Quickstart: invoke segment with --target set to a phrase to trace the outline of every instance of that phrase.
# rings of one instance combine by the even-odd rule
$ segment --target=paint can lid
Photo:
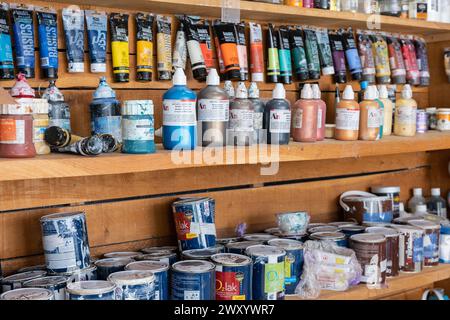
[[[6,283],[23,282],[34,279],[39,278],[46,276],[47,272],[43,270],[35,270],[31,271],[28,271],[14,274],[3,278],[2,282]]]
[[[115,284],[119,286],[128,285],[136,285],[149,284],[154,282],[155,278],[154,274],[150,271],[146,270],[127,270],[125,271],[121,271],[113,273],[108,276],[108,280]]]
[[[311,85],[309,83],[305,83],[301,91],[301,99],[305,99],[309,100],[313,99],[313,91]]]
[[[208,73],[207,77],[206,78],[206,84],[209,86],[218,86],[220,83],[220,78],[215,68],[211,68]]]
[[[93,99],[104,99],[113,98],[117,97],[115,92],[109,85],[106,81],[106,77],[100,77],[99,84],[99,85],[93,94]]]
[[[340,226],[349,225],[357,225],[357,222],[353,221],[338,221],[336,222],[332,222],[328,223],[328,225],[335,226],[339,228]]]
[[[68,212],[64,213],[58,213],[47,215],[44,216],[40,218],[40,221],[52,220],[71,219],[82,216],[85,217],[85,216],[84,212]]]
[[[423,218],[422,216],[413,214],[415,215],[411,215],[399,217],[394,219],[393,222],[396,224],[404,224],[408,223],[408,221],[414,220],[418,220]]]
[[[313,98],[313,99],[318,100],[322,99],[321,98],[321,93],[320,88],[318,84],[312,84]]]
[[[239,99],[246,99],[248,98],[248,94],[247,89],[244,82],[239,82],[237,87],[236,90],[235,97]]]
[[[186,250],[182,252],[182,256],[191,259],[199,259],[201,260],[208,259],[213,255],[224,251],[224,246],[222,245],[215,245],[217,246],[211,248],[197,249]]]
[[[17,289],[11,290],[0,295],[0,300],[54,300],[54,295],[52,291],[47,289],[41,288],[21,288]]]
[[[202,273],[211,271],[215,269],[215,265],[212,263],[208,261],[200,260],[184,260],[186,261],[181,261],[177,262],[172,265],[172,270],[175,271],[189,273]]]
[[[376,193],[388,194],[395,193],[400,193],[400,189],[401,190],[399,186],[374,186],[376,187],[371,187],[371,192]]]
[[[278,247],[266,245],[253,245],[255,246],[251,246],[246,249],[246,255],[250,256],[259,257],[279,257],[287,255],[285,250]]]
[[[276,239],[277,237],[273,235],[265,233],[256,233],[254,234],[248,234],[243,236],[243,239],[247,241],[255,241],[262,242],[267,241],[272,239]]]
[[[169,268],[169,264],[164,262],[156,261],[145,260],[143,261],[131,262],[125,266],[125,270],[147,270],[152,272],[155,273],[167,271]]]
[[[255,99],[259,98],[260,94],[259,89],[256,82],[251,82],[251,83],[248,90],[248,97],[254,99]]]
[[[394,230],[396,229],[385,227],[367,227],[365,231],[367,233],[376,233],[384,235],[386,238],[395,237],[399,235],[398,231]]]
[[[222,245],[226,246],[227,244],[231,243],[235,243],[241,240],[241,238],[237,237],[230,237],[226,238],[220,238],[216,239],[216,243]]]
[[[38,265],[30,266],[21,268],[16,272],[20,273],[23,272],[32,271],[41,270],[46,271],[46,265],[44,264],[40,265]]]
[[[107,293],[113,291],[116,287],[116,285],[110,281],[98,280],[89,280],[87,281],[80,281],[76,282],[68,283],[67,287],[67,291],[72,294],[81,295],[95,295]]]
[[[328,225],[325,223],[309,223],[307,227],[308,228],[316,227],[319,226],[323,226]],[[333,225],[332,223],[328,223],[331,225]]]
[[[386,238],[383,234],[377,233],[359,233],[361,234],[357,234],[350,236],[350,240],[355,242],[366,243],[381,243],[386,242]]]
[[[339,231],[357,232],[360,231],[362,232],[365,231],[366,227],[365,226],[350,224],[348,225],[340,225],[342,226],[338,227]]]
[[[104,256],[106,258],[128,258],[133,259],[141,254],[140,252],[132,251],[125,251],[121,252],[115,252],[105,253]]]
[[[409,225],[392,225],[392,227],[402,233],[417,233],[422,235],[424,234],[424,230],[415,226]]]
[[[68,278],[64,276],[46,276],[40,278],[29,280],[23,283],[24,288],[25,287],[41,287],[45,288],[51,286],[55,286],[63,284],[67,284]]]
[[[273,235],[277,233],[280,233],[280,229],[277,227],[271,227],[273,228],[268,228],[263,231],[266,233],[271,234]]]
[[[181,85],[185,86],[187,83],[186,76],[182,68],[176,68],[175,72],[173,76],[173,85]]]
[[[342,95],[342,99],[345,100],[354,100],[355,98],[354,92],[352,86],[347,84]]]
[[[219,265],[228,266],[244,266],[249,264],[252,263],[252,259],[247,256],[238,254],[230,253],[220,253],[213,255],[211,258],[212,262],[213,262]]]
[[[299,241],[291,239],[273,239],[268,241],[268,245],[273,246],[284,249],[285,250],[298,250],[303,249],[303,244]]]
[[[124,257],[125,258],[108,258],[97,260],[94,264],[98,267],[110,267],[121,266],[125,266],[130,263],[134,261],[133,259]]]
[[[26,79],[25,74],[21,73],[19,73],[16,78],[16,82],[10,91],[11,96],[17,98],[34,98],[35,96],[35,92],[28,83]]]
[[[435,230],[440,229],[440,225],[439,223],[435,223],[431,221],[429,221],[422,219],[418,219],[420,220],[411,220],[407,223],[413,226],[418,227],[425,230]]]
[[[229,249],[245,250],[247,248],[251,246],[257,245],[262,243],[262,241],[241,241],[239,242],[232,242],[225,245],[226,248]]]
[[[281,83],[277,83],[276,82],[275,87],[272,93],[272,98],[275,99],[285,99],[286,97],[286,92],[283,84]]]
[[[159,251],[154,251],[149,253],[141,254],[140,255],[135,257],[135,260],[139,261],[146,260],[156,260],[174,257],[178,256],[177,255],[177,254],[169,250],[161,250]]]
[[[128,100],[124,101],[123,106],[121,113],[123,115],[153,115],[154,113],[154,105],[152,100]]]
[[[324,225],[322,226],[311,227],[306,230],[310,234],[320,232],[336,232],[338,231],[338,227],[337,226],[329,225]]]
[[[157,251],[166,250],[176,253],[178,250],[176,246],[158,246],[156,247],[150,247],[141,249],[141,252],[145,253],[149,253]]]
[[[310,236],[311,239],[316,240],[330,240],[332,241],[341,240],[345,239],[345,234],[341,233],[343,232],[335,231],[337,232],[320,232],[312,233]]]

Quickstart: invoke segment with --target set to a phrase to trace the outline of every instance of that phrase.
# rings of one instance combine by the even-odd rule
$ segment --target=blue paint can
[[[118,289],[119,300],[154,300],[155,290],[155,277],[153,273],[149,271],[137,270],[129,270],[113,273],[108,276],[108,281],[110,281],[116,285]]]
[[[246,254],[251,257],[253,262],[252,277],[253,288],[252,289],[252,296],[253,300],[283,300],[285,295],[284,275],[286,251],[277,247],[262,245],[257,245],[246,248]]]
[[[424,266],[437,266],[439,262],[440,248],[439,249],[440,239],[440,231],[441,227],[439,223],[434,222],[425,220],[413,220],[408,223],[415,227],[421,228],[424,232],[424,238],[423,242],[424,252]]]
[[[118,293],[117,287],[113,282],[107,281],[96,280],[94,281],[84,281],[69,283],[66,288],[67,296],[67,300],[121,300],[117,293]]]
[[[174,219],[176,228],[179,247],[180,251],[195,249],[203,249],[215,246],[216,242],[215,213],[215,201],[211,198],[187,198],[176,201],[172,205]]]
[[[125,267],[125,270],[142,270],[151,271],[155,276],[155,291],[154,300],[169,300],[169,287],[168,283],[169,281],[168,272],[169,268],[169,264],[156,261],[145,260],[145,261],[132,262]]]
[[[104,258],[106,259],[101,259],[95,262],[95,264],[97,268],[97,276],[98,280],[107,280],[108,276],[112,273],[122,271],[124,270],[125,266],[134,261],[133,259],[127,258]]]
[[[442,263],[450,263],[450,224],[446,224],[442,223],[441,225],[440,236],[440,253],[439,262]]]
[[[186,260],[184,261],[180,261],[174,264],[171,268],[171,300],[215,300],[215,265],[209,261],[197,260]]]
[[[303,253],[303,244],[299,241],[288,239],[273,239],[268,242],[268,245],[272,246],[277,247],[286,251],[285,264],[284,274],[285,294],[294,294],[298,283],[299,283],[300,279],[303,269],[304,258]]]
[[[144,248],[140,251],[144,253],[144,254],[149,253],[151,253],[156,251],[167,250],[171,252],[176,253],[178,252],[178,248],[175,246],[158,246],[156,247],[152,247]]]
[[[172,252],[169,250],[159,250],[161,251],[156,251],[140,255],[135,258],[136,261],[140,261],[147,260],[157,261],[167,263],[171,265],[178,261],[177,260],[177,254]]]
[[[258,241],[242,241],[240,242],[229,243],[225,246],[227,254],[228,253],[231,253],[244,255],[246,254],[245,251],[248,247],[260,244],[262,244],[262,242]]]
[[[210,260],[212,256],[218,253],[222,253],[225,251],[224,246],[220,245],[216,245],[215,247],[203,249],[198,249],[183,251],[182,254],[182,259],[185,260]]]
[[[27,281],[23,283],[23,287],[28,288],[42,288],[50,290],[53,294],[55,300],[65,300],[66,296],[66,288],[68,280],[65,276],[47,276],[45,277],[39,278]]]
[[[50,290],[42,288],[22,288],[18,289],[11,290],[0,295],[0,300],[54,300],[53,294]]]
[[[270,234],[264,233],[255,233],[253,234],[247,234],[243,236],[243,239],[247,241],[257,241],[263,243],[267,243],[267,241],[278,238],[279,237]]]
[[[364,233],[367,227],[358,225],[352,224],[349,225],[342,225],[339,227],[339,231],[345,234],[346,237],[348,238],[355,234]]]
[[[216,282],[216,300],[252,300],[252,260],[248,257],[243,255],[228,253],[220,253],[212,256],[211,259],[216,266],[215,272]]]
[[[123,258],[134,259],[141,254],[140,252],[132,251],[122,251],[120,252],[112,252],[104,254],[104,258]]]
[[[87,268],[73,271],[74,272],[59,273],[49,272],[48,274],[53,276],[57,275],[58,276],[63,276],[67,278],[69,283],[70,282],[84,281],[93,280],[97,280],[97,267],[94,265],[92,265]]]
[[[40,220],[42,232],[42,240],[47,269],[53,272],[68,272],[89,267],[90,265],[90,253],[86,223],[86,215],[82,212],[76,212],[74,213],[60,213],[43,216]]]
[[[310,235],[310,239],[312,240],[323,241],[331,241],[335,242],[335,244],[341,247],[346,247],[348,246],[348,242],[344,233],[340,232],[317,232]]]
[[[45,277],[47,273],[46,271],[38,270],[33,270],[35,271],[30,271],[14,274],[3,278],[2,281],[2,292],[6,292],[10,290],[16,289],[23,288],[23,284],[27,281],[39,278]]]

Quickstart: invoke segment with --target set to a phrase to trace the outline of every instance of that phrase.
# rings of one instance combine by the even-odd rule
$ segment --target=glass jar
[[[154,134],[154,109],[152,100],[130,100],[124,102],[122,113],[122,139],[123,141],[122,152],[127,153],[139,154],[154,153],[155,151]]]

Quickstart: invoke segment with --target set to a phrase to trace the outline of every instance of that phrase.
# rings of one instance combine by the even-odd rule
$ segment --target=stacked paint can
[[[169,264],[157,261],[151,261],[147,260],[145,261],[140,261],[129,263],[125,268],[125,270],[145,271],[149,271],[153,273],[155,277],[155,283],[154,300],[169,300]]]
[[[171,291],[171,300],[215,300],[215,265],[209,261],[197,260],[187,260],[183,261],[180,261],[171,266],[171,279],[170,283]]]
[[[148,271],[136,270],[125,271],[117,272],[113,273],[108,276],[108,280],[113,283],[117,286],[117,294],[119,300],[154,300],[155,290],[155,276],[152,272]]]

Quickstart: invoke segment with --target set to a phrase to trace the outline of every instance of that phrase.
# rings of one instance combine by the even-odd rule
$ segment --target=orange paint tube
[[[211,39],[210,32],[210,26],[209,22],[206,20],[202,23],[201,21],[197,26],[197,30],[198,32],[200,45],[203,56],[204,57],[205,65],[208,70],[215,67],[213,56]]]
[[[256,82],[260,82],[264,81],[264,58],[262,38],[262,31],[261,26],[262,25],[250,22],[249,24],[250,28],[250,67],[251,77],[252,81]]]
[[[235,28],[234,24],[230,23],[223,23],[219,21],[221,20],[216,20],[214,24],[214,28],[220,47],[224,63],[225,69],[226,78],[230,80],[236,79],[240,79],[240,69],[237,46],[237,42]]]

